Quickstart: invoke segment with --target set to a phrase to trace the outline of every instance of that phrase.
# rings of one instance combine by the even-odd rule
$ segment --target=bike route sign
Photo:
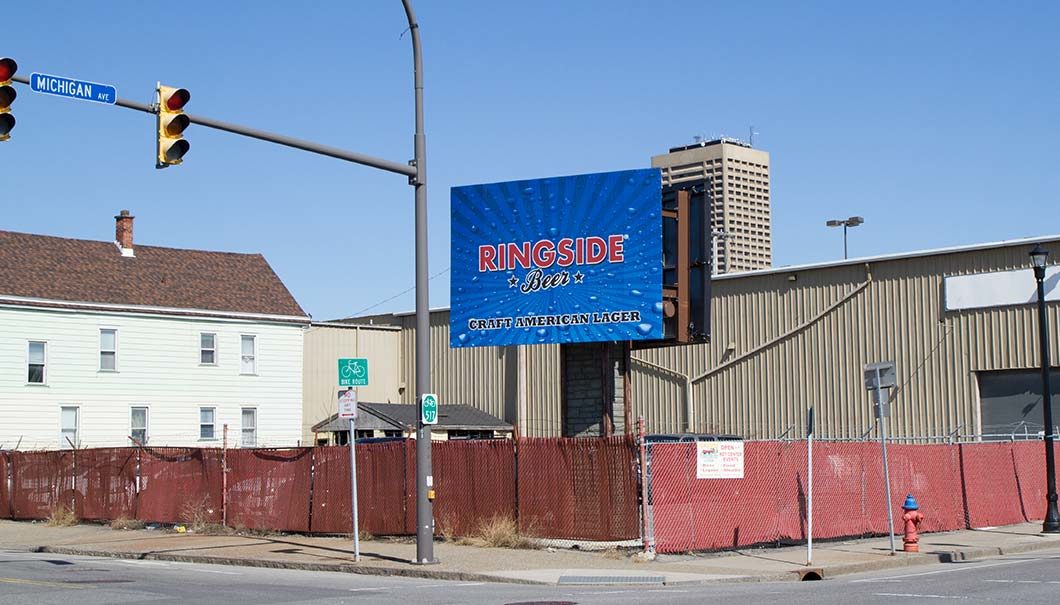
[[[432,425],[437,424],[438,418],[438,400],[436,394],[424,394],[421,399],[421,419],[423,424]]]
[[[30,79],[31,89],[39,93],[109,104],[115,104],[117,99],[116,89],[112,86],[98,83],[77,80],[60,76],[36,73],[32,73]]]
[[[338,365],[339,387],[347,387],[366,386],[369,384],[368,363],[368,358],[338,358]]]

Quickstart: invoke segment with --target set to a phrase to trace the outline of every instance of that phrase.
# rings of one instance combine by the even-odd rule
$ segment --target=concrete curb
[[[813,568],[821,571],[822,579],[827,579],[834,576],[919,566],[936,563],[949,563],[975,560],[991,557],[1023,553],[1060,547],[1060,539],[1049,539],[1041,542],[1031,542],[1001,547],[959,549],[932,553],[905,554],[900,552],[893,557],[882,558],[878,560],[827,566],[814,566]],[[798,577],[807,567],[790,572]]]
[[[262,559],[146,552],[145,553],[97,550],[73,547],[44,545],[21,547],[30,552],[107,558],[129,560],[149,560],[264,568],[335,572],[369,575],[455,581],[531,585],[554,585],[556,583],[507,577],[483,573],[439,570],[423,566],[394,567],[348,563],[315,563]],[[1056,548],[1060,548],[1060,538],[998,547],[960,549],[930,553],[908,554],[904,553],[856,563],[800,567],[787,571],[750,574],[743,571],[732,573],[741,577],[697,581],[683,580],[664,582],[668,586],[743,583],[754,582],[779,582],[800,581],[810,571],[817,573],[823,581],[839,576],[876,571],[913,567],[937,563],[949,563]],[[665,576],[666,570],[650,569],[645,571]],[[698,573],[683,569],[680,573]]]
[[[535,585],[548,585],[548,583],[527,580],[509,579],[479,573],[435,570],[410,564],[408,568],[363,565],[354,563],[329,564],[228,557],[216,557],[200,555],[178,555],[166,553],[143,553],[112,551],[106,551],[57,546],[33,546],[26,549],[30,552],[39,553],[108,558],[124,560],[149,560],[264,568],[335,572],[380,576],[403,577],[470,582],[484,582]]]

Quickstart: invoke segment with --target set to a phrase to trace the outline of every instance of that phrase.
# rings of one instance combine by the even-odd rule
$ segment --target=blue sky
[[[867,223],[851,232],[852,257],[1060,232],[1060,178],[1055,141],[1060,139],[1060,50],[1055,31],[1060,5],[1048,2],[835,3],[658,1],[523,2],[414,0],[424,42],[429,180],[430,274],[449,267],[449,188],[454,185],[647,167],[651,156],[700,135],[745,137],[751,123],[772,160],[774,257],[776,266],[838,259],[842,254],[841,232],[824,227],[824,220],[861,214]],[[153,168],[153,117],[133,111],[40,95],[20,86],[12,141],[0,144],[0,229],[100,240],[113,238],[113,214],[126,207],[136,215],[136,240],[142,244],[263,253],[306,310],[318,319],[413,308],[413,292],[391,298],[413,285],[412,190],[400,176],[194,126],[185,133],[192,146],[183,166],[158,171]],[[42,1],[9,3],[0,54],[18,60],[21,76],[36,71],[113,84],[122,98],[149,103],[157,80],[192,91],[188,112],[330,144],[400,162],[410,159],[413,128],[411,52],[400,1],[314,2],[73,3]],[[431,306],[448,306],[449,275],[431,280]]]

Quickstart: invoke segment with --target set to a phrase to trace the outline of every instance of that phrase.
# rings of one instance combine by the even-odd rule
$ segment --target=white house
[[[311,321],[262,256],[133,245],[133,217],[123,210],[116,218],[116,242],[100,242],[0,231],[0,448],[38,449],[42,448],[128,446],[135,440],[154,446],[220,446],[227,428],[229,446],[291,446],[299,444],[302,426],[303,333]]]

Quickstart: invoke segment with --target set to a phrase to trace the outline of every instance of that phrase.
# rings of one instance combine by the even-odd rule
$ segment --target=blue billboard
[[[662,339],[663,335],[661,177],[658,169],[645,169],[455,187],[451,191],[451,288],[450,343],[452,347],[494,346]]]

